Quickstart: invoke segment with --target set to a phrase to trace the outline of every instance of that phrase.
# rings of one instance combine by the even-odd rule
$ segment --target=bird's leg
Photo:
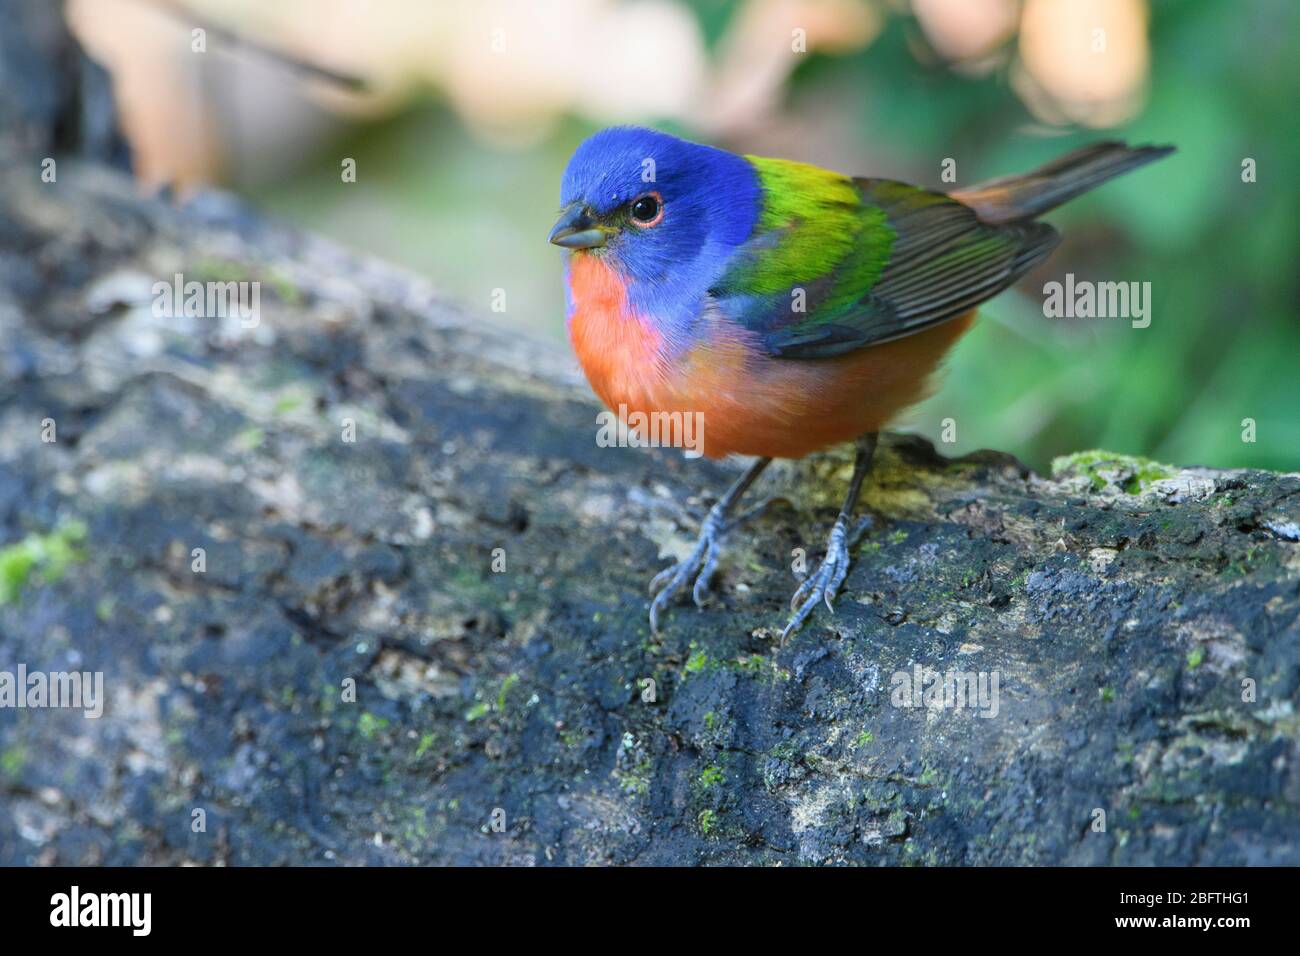
[[[756,459],[712,507],[704,521],[697,541],[690,554],[684,559],[657,574],[650,584],[650,590],[654,597],[650,607],[649,616],[652,632],[658,632],[658,615],[691,576],[695,575],[693,594],[696,605],[701,607],[720,554],[721,540],[729,530],[755,513],[754,509],[735,519],[731,519],[731,512],[744,494],[772,460],[765,457]]]
[[[851,547],[871,523],[871,517],[866,517],[850,530],[850,524],[863,482],[870,468],[878,436],[874,433],[858,438],[853,473],[843,505],[829,536],[826,555],[819,568],[802,583],[791,600],[791,608],[797,608],[782,634],[782,642],[800,626],[820,602],[824,601],[828,609],[833,612],[832,600],[848,573]]]

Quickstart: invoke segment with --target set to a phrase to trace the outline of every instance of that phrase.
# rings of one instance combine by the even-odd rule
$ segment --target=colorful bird
[[[752,455],[757,459],[710,510],[692,552],[651,581],[650,624],[693,576],[695,602],[701,606],[718,562],[723,536],[748,515],[735,516],[736,504],[773,458],[798,458],[836,443],[857,442],[854,472],[820,567],[795,591],[787,636],[824,600],[828,608],[848,572],[850,544],[868,522],[853,526],[853,514],[880,430],[902,410],[925,397],[938,362],[974,321],[976,308],[1045,260],[1060,235],[1036,217],[1112,178],[1172,152],[1172,147],[1135,147],[1105,141],[1076,150],[1038,169],[946,194],[885,179],[854,178],[798,162],[734,154],[645,128],[615,127],[591,135],[575,152],[562,178],[561,213],[549,241],[566,249],[568,333],[586,376],[602,402],[622,416],[699,415],[705,456]]]

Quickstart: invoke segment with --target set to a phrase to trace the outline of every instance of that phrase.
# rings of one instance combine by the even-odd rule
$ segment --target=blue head
[[[561,191],[562,214],[549,240],[583,255],[599,255],[628,281],[630,298],[643,312],[664,320],[698,302],[736,249],[750,238],[761,211],[761,193],[756,170],[745,158],[717,149],[689,142],[653,130],[634,127],[612,127],[596,133],[579,146],[564,172]]]

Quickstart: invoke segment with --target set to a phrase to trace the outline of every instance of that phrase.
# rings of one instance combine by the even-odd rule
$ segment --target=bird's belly
[[[883,428],[906,408],[928,396],[932,376],[943,357],[974,320],[974,311],[914,335],[833,358],[804,360],[774,358],[751,348],[722,359],[715,355],[693,367],[683,365],[674,401],[702,412],[704,452],[711,457],[733,454],[796,458]]]

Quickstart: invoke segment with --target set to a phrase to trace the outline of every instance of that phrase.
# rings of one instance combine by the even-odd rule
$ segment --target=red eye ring
[[[638,196],[629,204],[629,217],[632,223],[640,228],[650,228],[662,221],[664,213],[664,204],[661,195],[656,191],[651,191]],[[653,210],[649,218],[640,218],[636,209],[648,200],[654,205],[647,204],[642,211],[643,215],[651,209]]]

